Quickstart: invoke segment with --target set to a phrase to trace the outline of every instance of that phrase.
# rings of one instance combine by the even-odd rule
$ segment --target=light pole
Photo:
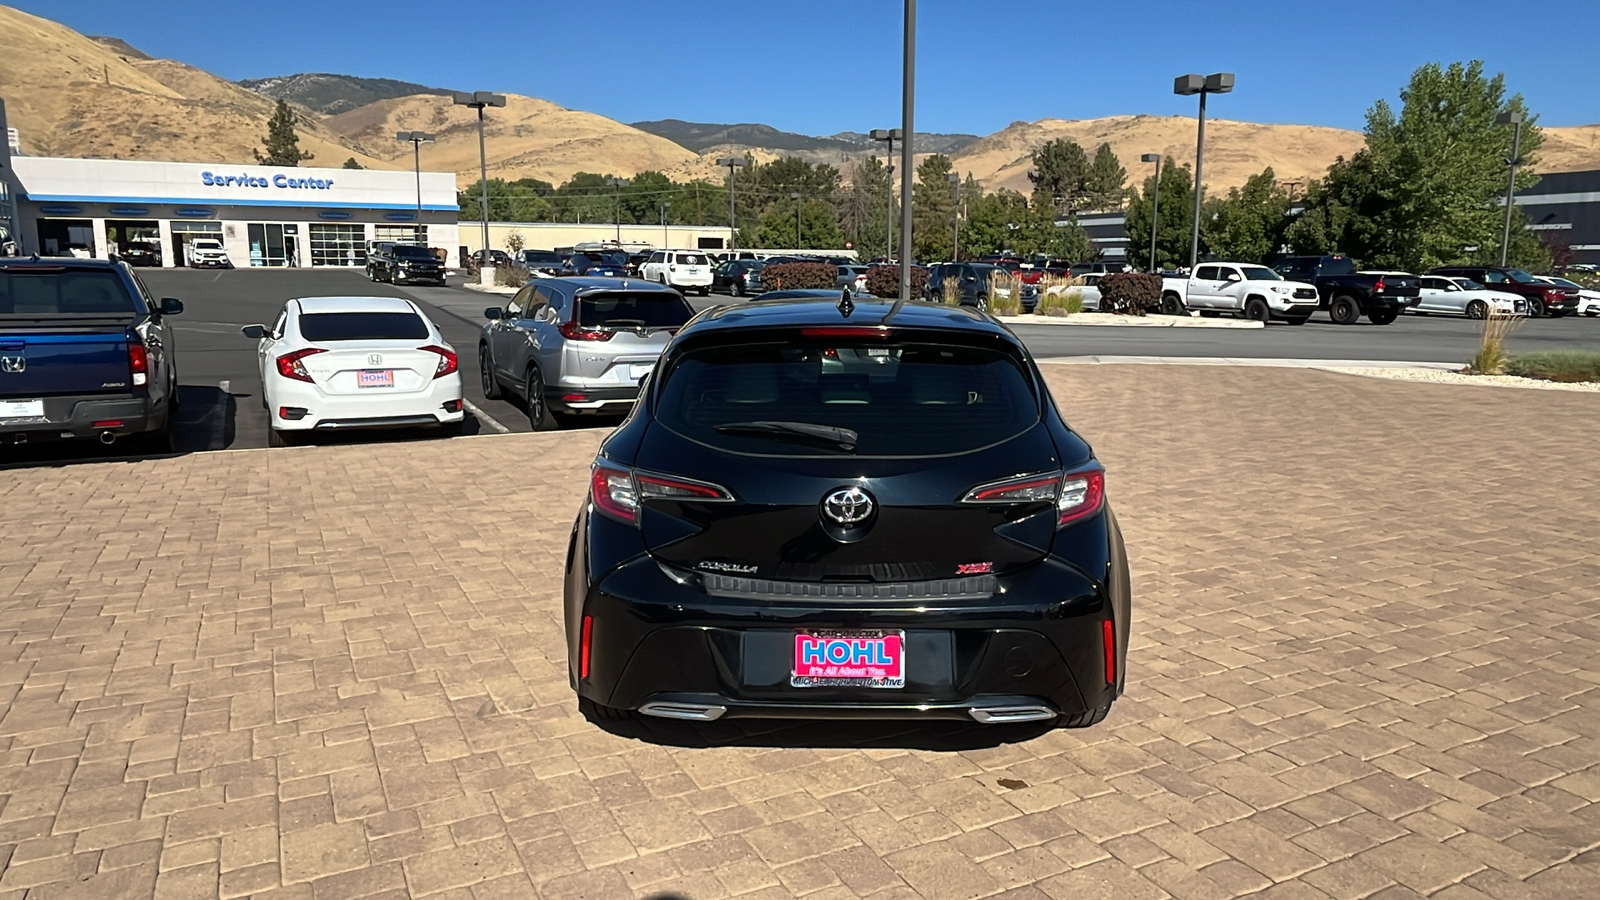
[[[1505,209],[1499,262],[1502,267],[1507,265],[1514,196],[1516,174],[1520,159],[1520,134],[1524,117],[1520,111],[1508,111],[1497,115],[1495,120],[1497,124],[1510,124],[1515,127],[1511,154],[1507,159],[1509,170],[1508,184],[1505,201]]]
[[[434,134],[418,131],[410,131],[408,132],[397,132],[396,137],[397,141],[413,143],[414,151],[414,161],[416,176],[416,190],[417,226],[419,230],[422,226],[422,208],[420,174],[420,142],[432,142],[436,139]]]
[[[1149,266],[1149,272],[1154,273],[1158,271],[1156,252],[1157,228],[1159,204],[1159,183],[1162,158],[1160,154],[1152,153],[1146,153],[1141,156],[1142,162],[1155,164],[1155,170],[1152,194],[1152,213]]]
[[[873,129],[870,133],[871,140],[887,142],[886,162],[888,178],[886,222],[888,231],[886,260],[892,260],[894,256],[894,211],[893,196],[894,192],[893,179],[895,168],[893,160],[894,150],[894,142],[903,138],[903,129]]]
[[[485,265],[480,268],[481,283],[492,285],[494,280],[494,267],[488,264],[491,260],[489,242],[486,155],[484,129],[484,110],[488,107],[502,108],[506,106],[506,96],[483,91],[470,93],[453,92],[453,104],[476,109],[477,114],[480,149],[480,212],[482,228],[482,252]]]
[[[1202,190],[1203,158],[1203,148],[1207,95],[1213,93],[1227,93],[1233,90],[1236,76],[1232,73],[1216,73],[1206,76],[1190,74],[1177,77],[1174,83],[1174,94],[1185,96],[1199,94],[1197,146],[1194,186],[1194,217],[1191,244],[1190,268],[1191,274],[1198,261],[1198,253]]]
[[[620,187],[628,184],[629,180],[613,177],[606,179],[606,183],[614,188],[615,202],[616,240],[620,248]]]
[[[801,207],[800,203],[801,195],[796,192],[791,192],[788,197],[795,203],[796,211],[796,238],[795,249],[801,249]]]
[[[736,168],[746,166],[747,162],[744,158],[730,156],[718,158],[716,162],[718,166],[726,166],[730,169],[729,182],[730,223],[729,250],[733,249],[736,245],[736,222],[734,188],[734,172]]]
[[[670,201],[662,202],[661,209],[661,222],[663,230],[663,249],[670,249],[670,239],[667,228],[667,211],[670,207]]]
[[[903,26],[902,145],[900,268],[900,285],[899,298],[902,302],[910,299],[912,252],[912,205],[914,150],[914,90],[916,15],[916,0],[905,0]]]
[[[952,261],[959,262],[960,201],[961,177],[956,173],[952,172],[946,174],[946,180],[952,185],[953,199],[954,240],[953,244]]]

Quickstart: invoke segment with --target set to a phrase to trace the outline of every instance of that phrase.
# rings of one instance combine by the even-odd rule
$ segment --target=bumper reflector
[[[123,420],[102,420],[94,422],[92,427],[97,428],[119,428],[124,426]]]
[[[592,626],[592,616],[585,615],[582,620],[580,642],[580,679],[588,679],[590,671],[590,658]]]
[[[586,394],[575,393],[561,395],[564,402],[584,402],[589,399]]]
[[[1117,673],[1116,669],[1115,636],[1113,622],[1108,619],[1103,621],[1102,626],[1103,646],[1105,662],[1105,678],[1107,684],[1115,684]]]
[[[458,399],[446,400],[443,405],[444,410],[451,413],[460,412],[462,408],[462,400]]]

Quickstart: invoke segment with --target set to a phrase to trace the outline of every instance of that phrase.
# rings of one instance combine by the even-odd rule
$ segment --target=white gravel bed
[[[1600,392],[1600,383],[1562,383],[1523,377],[1504,375],[1491,376],[1465,374],[1461,372],[1432,369],[1327,366],[1323,370],[1353,375],[1410,381],[1507,387],[1588,392]]]

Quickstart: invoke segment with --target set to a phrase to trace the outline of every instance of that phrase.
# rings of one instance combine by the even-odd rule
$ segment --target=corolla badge
[[[837,490],[827,495],[822,502],[822,513],[830,520],[841,525],[855,525],[867,520],[875,511],[875,502],[871,495],[859,488],[854,487]]]

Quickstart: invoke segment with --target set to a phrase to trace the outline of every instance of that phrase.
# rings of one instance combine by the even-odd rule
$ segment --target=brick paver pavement
[[[578,716],[566,682],[557,577],[597,432],[210,454],[167,460],[7,470],[0,480],[0,898],[572,898],[664,893],[685,897],[1143,897],[1532,898],[1600,896],[1600,622],[1600,473],[1593,464],[1600,397],[1412,384],[1295,370],[1050,366],[1058,399],[1103,457],[1133,559],[1136,612],[1127,694],[1103,725],[1086,731],[861,725],[630,725],[608,733]]]

